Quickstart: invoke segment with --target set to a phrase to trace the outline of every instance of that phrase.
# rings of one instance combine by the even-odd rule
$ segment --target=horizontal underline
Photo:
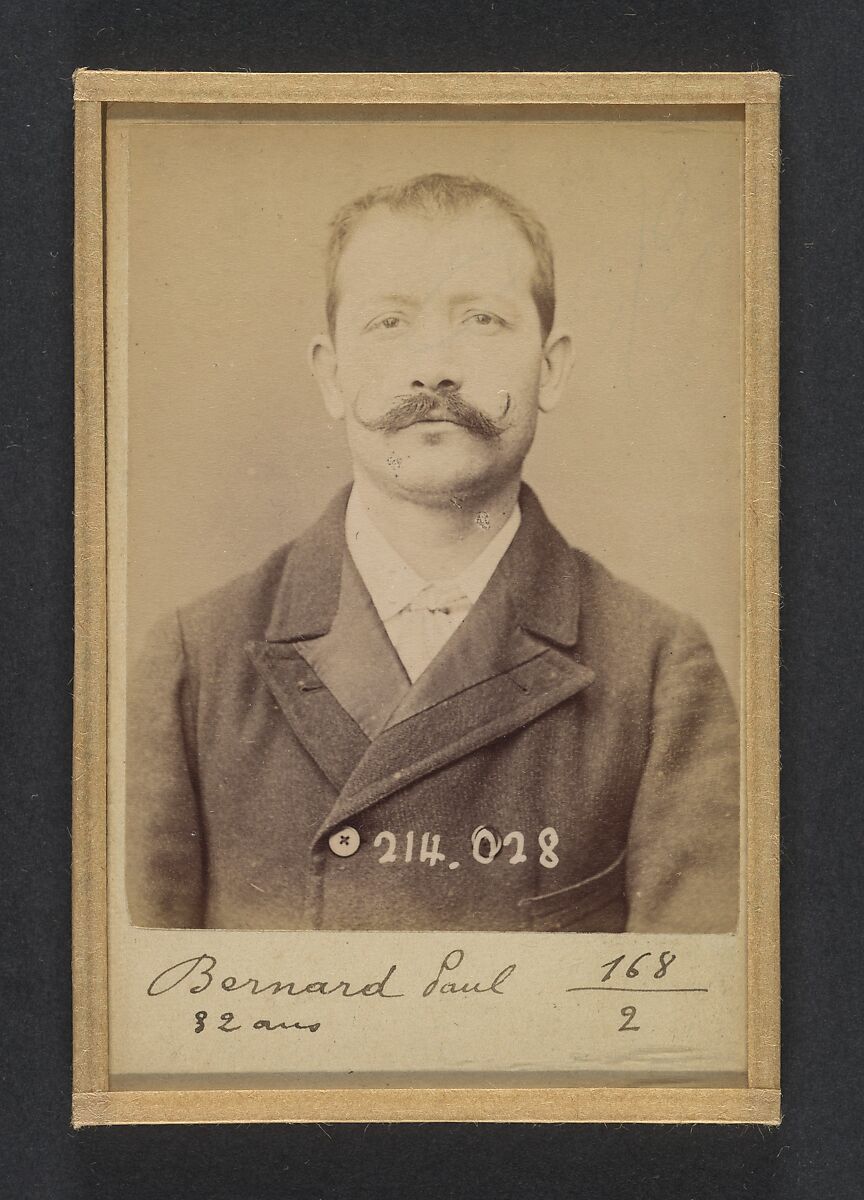
[[[656,988],[634,987],[611,987],[600,985],[593,986],[575,987],[566,989],[567,992],[588,991],[615,992],[681,993],[708,992],[708,987],[684,988]]]

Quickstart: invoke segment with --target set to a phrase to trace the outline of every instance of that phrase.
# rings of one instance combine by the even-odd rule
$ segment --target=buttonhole
[[[302,692],[310,692],[319,690],[324,686],[319,679],[303,679],[297,682],[297,689]]]
[[[511,682],[518,690],[524,694],[529,694],[531,690],[530,685],[521,682],[516,676],[512,675],[509,677]]]

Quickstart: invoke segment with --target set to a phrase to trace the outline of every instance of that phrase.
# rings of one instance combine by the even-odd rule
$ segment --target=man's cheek
[[[496,422],[507,421],[514,406],[514,395],[508,387],[501,386],[492,388],[487,387],[476,389],[467,386],[460,389],[461,395],[466,402]]]
[[[388,365],[370,360],[354,364],[348,369],[339,372],[338,381],[342,396],[350,411],[363,420],[379,416],[388,409],[399,390],[393,371],[388,369]]]

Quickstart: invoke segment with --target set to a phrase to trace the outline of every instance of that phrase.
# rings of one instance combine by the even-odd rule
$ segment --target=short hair
[[[409,212],[456,214],[488,202],[509,217],[528,242],[536,263],[530,288],[538,313],[544,342],[551,330],[555,314],[555,287],[553,254],[547,230],[533,213],[501,188],[474,177],[439,173],[428,173],[413,178],[402,184],[378,187],[341,207],[331,221],[326,260],[326,315],[331,337],[334,333],[337,304],[337,271],[343,252],[362,217],[374,208],[382,207],[398,213]]]

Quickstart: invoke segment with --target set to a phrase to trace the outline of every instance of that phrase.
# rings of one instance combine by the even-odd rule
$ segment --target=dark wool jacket
[[[738,731],[732,701],[711,650],[697,625],[612,577],[599,563],[563,542],[528,488],[523,488],[521,527],[480,599],[426,672],[411,686],[345,547],[343,491],[315,526],[260,567],[160,623],[129,691],[127,783],[127,886],[131,917],[138,925],[171,927],[713,932],[735,929],[738,903],[739,806]]]

